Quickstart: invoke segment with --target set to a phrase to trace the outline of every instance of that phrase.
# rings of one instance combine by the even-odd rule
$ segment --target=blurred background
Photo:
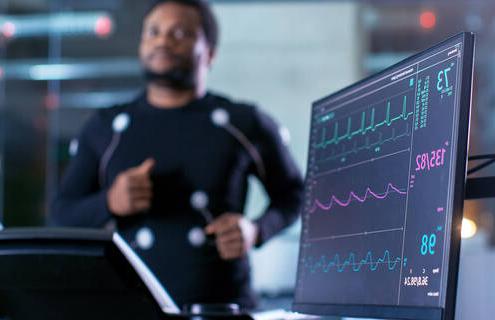
[[[218,0],[212,1],[221,25],[220,49],[211,73],[210,88],[238,99],[256,103],[287,127],[291,135],[291,149],[301,169],[305,171],[311,102],[398,61],[460,31],[474,31],[477,36],[474,99],[471,133],[471,154],[493,153],[495,141],[495,2],[488,0],[450,1],[334,1],[288,0],[284,1]],[[121,0],[0,0],[0,220],[5,227],[44,225],[51,199],[57,190],[60,178],[71,155],[71,143],[90,114],[97,108],[104,108],[130,99],[142,90],[141,69],[136,57],[142,17],[146,1]],[[495,278],[492,274],[495,263],[495,202],[491,200],[466,202],[464,238],[462,247],[458,319],[492,319],[495,312]],[[265,304],[289,304],[294,286],[299,237],[297,225],[252,254],[255,289],[265,297]],[[246,212],[254,218],[266,203],[263,192],[255,180]],[[484,175],[495,174],[494,170],[486,169]]]

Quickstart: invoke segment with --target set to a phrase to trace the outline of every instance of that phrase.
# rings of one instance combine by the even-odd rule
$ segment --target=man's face
[[[156,77],[160,78],[162,75],[166,80],[166,75],[175,75],[179,74],[179,78],[184,76],[189,77],[191,81],[196,81],[197,74],[210,66],[213,55],[212,51],[207,43],[201,23],[201,17],[198,11],[193,7],[171,2],[156,6],[144,20],[139,51],[141,63],[148,73],[152,73]]]

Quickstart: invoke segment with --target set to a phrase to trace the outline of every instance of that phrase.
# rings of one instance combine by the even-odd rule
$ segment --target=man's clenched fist
[[[257,225],[247,219],[240,213],[225,213],[216,219],[206,227],[206,233],[210,235],[214,234],[216,237],[216,246],[221,257],[226,260],[238,259],[246,255],[249,251],[256,243],[258,239],[258,235],[259,231]]]
[[[109,210],[115,215],[123,217],[132,215],[144,212],[150,208],[153,195],[152,192],[152,182],[150,176],[152,170],[155,164],[155,159],[149,158],[140,165],[129,169],[119,174],[116,178],[107,195],[107,202]]]

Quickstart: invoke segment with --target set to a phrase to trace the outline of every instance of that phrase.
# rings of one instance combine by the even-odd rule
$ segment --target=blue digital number
[[[451,71],[451,68],[449,67],[445,69],[440,71],[438,74],[437,90],[441,92],[442,91],[449,88],[448,72]]]
[[[427,235],[429,234],[424,234],[422,237],[420,251],[421,255],[426,256],[424,255],[430,254],[428,255],[433,255],[435,254],[436,236],[435,234]]]

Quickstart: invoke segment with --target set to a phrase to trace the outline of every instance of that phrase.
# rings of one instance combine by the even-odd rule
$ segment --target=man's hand
[[[247,253],[256,243],[258,236],[258,227],[254,223],[243,217],[243,215],[238,213],[225,213],[216,219],[206,227],[206,233],[209,235],[216,234],[216,243],[218,251],[222,259],[229,260],[240,258],[247,254]]]
[[[144,212],[150,208],[153,195],[152,192],[152,182],[150,178],[150,174],[155,164],[155,160],[150,158],[149,158],[140,165],[129,169],[119,174],[116,178],[113,184],[107,194],[107,204],[110,211],[117,216],[125,217]]]

